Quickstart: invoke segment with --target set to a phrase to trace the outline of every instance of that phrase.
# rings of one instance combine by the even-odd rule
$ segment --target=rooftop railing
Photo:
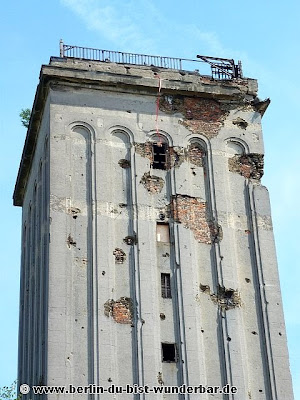
[[[194,70],[199,71],[199,63],[205,63],[210,65],[212,78],[219,80],[230,80],[236,78],[242,78],[242,68],[240,60],[236,65],[233,60],[229,59],[219,58],[197,55],[197,59],[191,59],[168,57],[131,53],[82,47],[64,44],[62,40],[60,42],[60,57],[65,58],[71,58],[95,61],[146,66],[152,66],[162,68],[180,70],[185,70],[189,71]],[[198,68],[191,68],[191,65],[197,66]]]

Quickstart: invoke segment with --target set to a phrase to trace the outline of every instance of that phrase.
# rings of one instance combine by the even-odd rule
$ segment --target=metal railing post
[[[64,55],[64,46],[63,41],[64,40],[60,39],[60,57],[62,57],[63,59]]]

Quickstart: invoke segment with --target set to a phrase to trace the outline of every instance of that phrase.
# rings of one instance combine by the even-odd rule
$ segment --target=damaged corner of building
[[[250,154],[236,155],[228,159],[228,165],[229,171],[237,173],[243,176],[248,179],[252,179],[258,181],[261,179],[264,173],[264,155],[257,153],[248,153]]]

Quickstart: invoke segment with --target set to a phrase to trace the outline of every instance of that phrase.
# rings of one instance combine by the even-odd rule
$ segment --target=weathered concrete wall
[[[56,61],[44,68],[44,74],[51,76],[48,98],[50,105],[50,173],[49,312],[47,381],[48,385],[87,385],[91,383],[105,386],[135,383],[151,385],[223,385],[227,383],[238,387],[238,394],[231,399],[277,399],[292,400],[287,350],[268,196],[260,181],[263,171],[263,146],[260,115],[253,103],[256,93],[255,81],[214,82],[196,75],[181,74],[175,71],[161,71],[162,85],[158,123],[159,136],[155,128],[158,74],[150,68],[116,66],[110,64]],[[153,143],[162,141],[168,148],[165,169],[153,169]],[[176,348],[175,362],[162,362],[162,343],[174,344]],[[162,298],[161,274],[170,274],[172,295],[168,298]],[[157,226],[166,223],[171,237],[165,241],[157,237]],[[32,186],[31,180],[27,185],[28,197]],[[109,399],[111,395],[102,395],[103,400]],[[24,214],[29,205],[25,199]],[[223,399],[222,395],[216,394],[214,398]],[[42,151],[38,146],[35,155]]]
[[[49,314],[48,303],[48,278],[49,256],[49,149],[50,114],[49,109],[49,98],[45,105],[34,156],[27,184],[27,188],[23,201],[22,228],[22,249],[21,268],[19,337],[18,382],[24,382],[32,385],[36,383],[44,385],[47,380],[47,355],[49,350],[48,341],[48,318]]]

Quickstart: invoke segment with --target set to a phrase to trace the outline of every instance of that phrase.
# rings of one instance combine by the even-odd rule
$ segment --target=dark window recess
[[[176,347],[175,343],[162,343],[162,361],[165,362],[176,362]]]
[[[162,273],[161,276],[161,289],[162,297],[165,298],[171,298],[171,287],[170,274],[164,273]]]
[[[152,165],[153,169],[159,169],[166,170],[167,158],[167,144],[165,143],[161,143],[157,144],[153,144],[153,161]]]

